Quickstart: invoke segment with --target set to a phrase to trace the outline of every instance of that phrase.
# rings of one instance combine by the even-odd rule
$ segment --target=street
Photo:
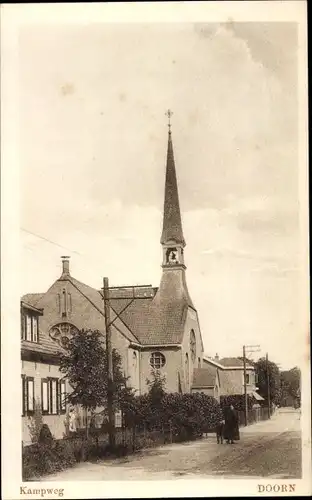
[[[179,478],[201,479],[226,478],[254,478],[267,477],[280,479],[285,478],[301,478],[301,445],[300,412],[293,409],[281,409],[269,420],[241,428],[241,439],[233,445],[226,444],[218,445],[215,436],[211,435],[198,441],[169,445],[151,449],[145,449],[134,455],[118,459],[101,461],[96,463],[81,463],[73,468],[41,479],[48,481],[78,481],[89,480],[93,481],[108,480],[153,480],[158,479],[165,480]]]

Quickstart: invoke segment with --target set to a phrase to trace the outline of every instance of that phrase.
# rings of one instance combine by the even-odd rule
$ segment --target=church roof
[[[132,303],[121,315],[121,319],[128,327],[142,345],[154,345],[181,344],[184,331],[184,324],[188,306],[186,302],[182,302],[179,300],[173,300],[169,302],[159,302],[154,298],[149,299],[135,299]],[[112,308],[117,312],[121,311],[129,301],[111,299],[110,302]]]
[[[163,228],[161,238],[161,245],[171,241],[185,245],[185,242],[183,234],[179,200],[177,182],[175,166],[171,132],[169,128],[168,141],[166,170],[165,193],[163,219]]]
[[[193,382],[192,386],[193,388],[197,388],[214,387],[216,383],[217,373],[217,368],[210,366],[211,367],[201,368],[195,368],[194,371]]]

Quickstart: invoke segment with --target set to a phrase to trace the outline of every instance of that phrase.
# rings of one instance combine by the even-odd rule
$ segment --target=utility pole
[[[107,358],[107,406],[108,412],[109,434],[109,444],[113,450],[115,446],[115,425],[113,407],[113,364],[112,353],[111,330],[110,312],[109,297],[109,289],[108,278],[104,276],[103,281],[104,309],[105,315],[106,344]]]
[[[248,424],[248,403],[247,384],[247,380],[246,359],[246,353],[249,352],[247,353],[259,352],[261,346],[257,345],[244,345],[243,348],[243,359],[244,375],[243,373],[244,381],[244,406],[245,426],[249,425]]]
[[[249,425],[248,424],[248,405],[247,386],[246,367],[246,347],[244,344],[243,349],[243,355],[244,373],[244,395],[245,405],[244,409],[245,419],[245,426]]]
[[[103,289],[104,309],[105,323],[106,339],[107,361],[107,403],[109,427],[109,443],[112,449],[115,447],[115,416],[113,406],[113,367],[112,344],[112,340],[111,327],[116,320],[120,318],[122,313],[132,304],[135,299],[150,299],[153,297],[153,293],[151,285],[128,286],[114,287],[109,287],[109,282],[107,277],[103,277]],[[122,295],[113,297],[114,300],[126,300],[130,301],[117,313],[115,311],[115,316],[112,321],[110,317],[110,290],[115,291],[122,290],[127,292],[128,296]],[[132,295],[128,292],[132,290]]]
[[[266,355],[266,366],[267,384],[267,391],[268,409],[268,417],[270,420],[271,416],[271,410],[270,393],[270,382],[269,367],[268,352]]]

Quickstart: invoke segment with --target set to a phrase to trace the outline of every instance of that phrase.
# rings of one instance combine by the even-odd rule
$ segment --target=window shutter
[[[45,414],[49,413],[49,391],[48,380],[44,379],[42,379],[41,383],[41,387],[42,399],[41,397],[42,403],[42,412]]]
[[[65,413],[66,411],[66,384],[64,380],[61,380],[60,383],[59,387],[59,391],[60,397],[59,396],[60,404],[60,413]]]
[[[25,407],[26,400],[26,396],[25,391],[26,386],[25,381],[25,376],[23,375],[21,376],[22,386],[22,416],[26,415],[25,414],[26,405]]]
[[[29,412],[33,412],[34,410],[34,402],[35,398],[34,389],[34,378],[30,377],[27,377],[26,381],[27,389],[27,411]]]

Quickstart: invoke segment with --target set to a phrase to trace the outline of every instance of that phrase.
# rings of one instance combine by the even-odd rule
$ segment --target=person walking
[[[224,428],[224,437],[226,440],[228,444],[234,444],[234,440],[238,440],[240,439],[239,434],[239,424],[237,411],[234,409],[233,405],[229,405],[231,406],[225,411],[224,419],[225,423]]]

